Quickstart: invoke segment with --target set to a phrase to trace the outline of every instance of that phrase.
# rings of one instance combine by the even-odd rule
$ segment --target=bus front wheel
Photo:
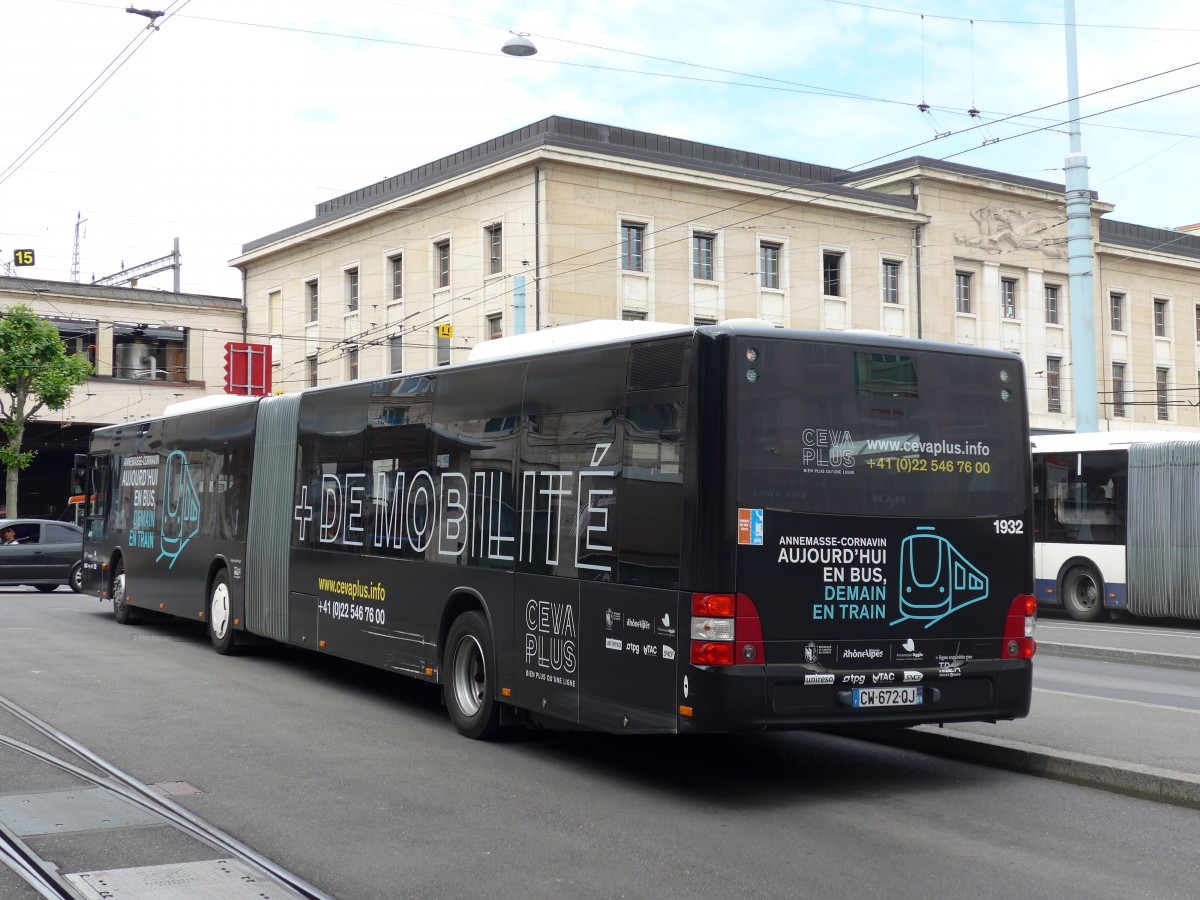
[[[1099,620],[1104,612],[1102,586],[1099,576],[1093,569],[1087,566],[1078,566],[1069,570],[1063,580],[1062,595],[1065,609],[1073,619],[1083,622],[1094,622]]]
[[[232,608],[227,572],[223,569],[214,577],[208,605],[208,630],[211,643],[215,650],[221,655],[235,655],[239,648],[233,623]]]
[[[110,594],[113,604],[114,619],[120,624],[125,625],[137,621],[137,616],[126,602],[126,578],[124,570],[123,561],[119,560],[114,565],[110,586]]]
[[[500,731],[500,705],[494,698],[496,673],[490,633],[485,617],[478,611],[472,610],[463,613],[455,620],[448,634],[443,670],[446,678],[443,688],[446,705],[456,730],[466,737],[485,740],[495,737]]]

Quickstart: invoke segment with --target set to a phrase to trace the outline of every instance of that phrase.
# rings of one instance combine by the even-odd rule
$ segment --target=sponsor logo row
[[[806,674],[804,680],[805,685],[831,685],[838,684],[858,686],[870,684],[882,684],[913,683],[922,681],[925,673],[918,671],[885,671],[866,673],[814,673]]]
[[[811,664],[819,663],[830,667],[886,665],[911,665],[925,667],[937,666],[942,667],[974,659],[976,654],[962,652],[961,642],[953,640],[944,641],[928,640],[918,644],[910,638],[900,642],[861,644],[808,642],[804,647],[803,662]],[[973,646],[980,658],[991,658],[998,655],[999,648],[977,641]]]
[[[625,629],[647,633],[651,632],[665,638],[672,638],[676,636],[676,628],[669,613],[663,613],[661,617],[653,619],[621,612],[610,607],[606,610],[605,617],[606,629],[610,631]]]

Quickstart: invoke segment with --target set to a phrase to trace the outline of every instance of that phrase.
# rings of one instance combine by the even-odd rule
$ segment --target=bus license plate
[[[923,701],[923,688],[919,686],[907,686],[903,687],[878,687],[853,689],[853,707],[884,707],[921,705]]]

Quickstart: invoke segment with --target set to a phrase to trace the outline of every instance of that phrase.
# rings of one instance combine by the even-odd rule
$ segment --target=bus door
[[[109,509],[113,487],[116,483],[117,477],[114,467],[119,465],[118,457],[108,452],[94,452],[89,455],[78,454],[75,458],[75,475],[84,492],[85,500],[78,523],[83,528],[84,534],[82,580],[82,591],[90,595],[100,597],[107,588],[108,537],[107,533]]]

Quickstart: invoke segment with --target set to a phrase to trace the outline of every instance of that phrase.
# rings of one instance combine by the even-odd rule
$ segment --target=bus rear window
[[[1019,360],[946,352],[911,351],[899,354],[844,345],[748,338],[739,358],[736,394],[738,501],[741,506],[852,515],[959,516],[1022,515],[1029,503],[1029,460],[1022,365]]]
[[[869,394],[894,397],[918,397],[918,387],[916,367],[913,357],[907,354],[892,354],[858,351],[854,351],[855,385],[857,394]]]

